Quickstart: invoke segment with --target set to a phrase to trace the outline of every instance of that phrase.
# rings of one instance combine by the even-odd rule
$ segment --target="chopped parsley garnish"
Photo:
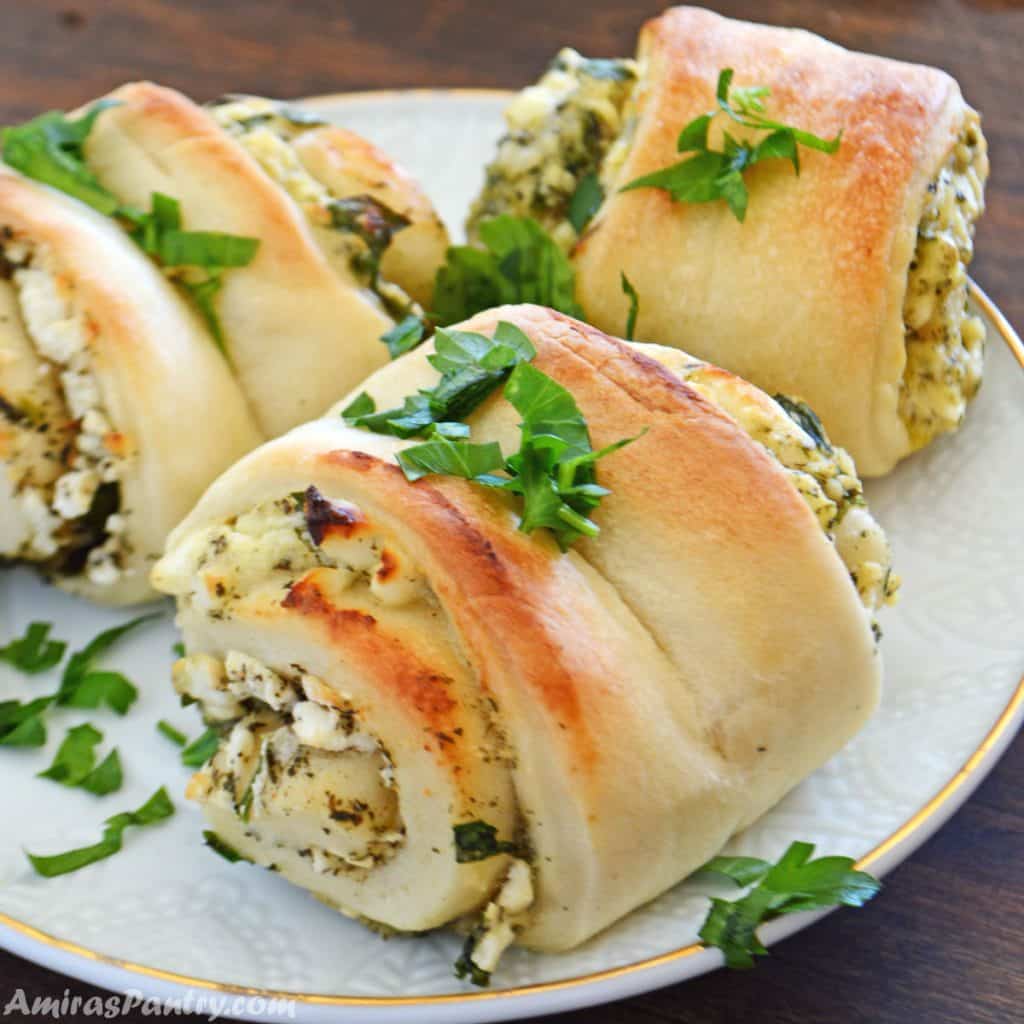
[[[406,438],[425,433],[433,425],[444,436],[449,422],[466,417],[504,381],[517,362],[534,358],[536,351],[526,335],[512,324],[502,321],[495,330],[493,338],[473,332],[438,329],[435,335],[435,352],[427,360],[442,374],[438,384],[406,398],[401,407],[378,412],[372,398],[363,392],[341,413],[349,424],[383,434]]]
[[[472,959],[472,955],[479,937],[475,932],[466,939],[460,955],[454,963],[454,973],[457,978],[466,980],[478,987],[485,988],[490,986],[492,973],[478,966]]]
[[[566,255],[534,219],[502,215],[480,222],[478,229],[483,249],[472,246],[455,246],[448,249],[446,263],[438,270],[435,286],[433,318],[441,325],[449,325],[466,319],[478,312],[504,304],[533,303],[549,307],[580,319],[583,311],[574,298],[574,271]]]
[[[199,767],[206,763],[216,751],[220,742],[220,734],[215,728],[208,728],[205,732],[182,750],[181,755],[182,764],[188,767]]]
[[[226,355],[226,343],[213,301],[222,287],[222,274],[225,269],[249,265],[259,248],[259,239],[214,232],[183,230],[179,201],[155,191],[151,199],[151,211],[145,214],[121,206],[116,214],[130,224],[129,235],[166,271],[174,271],[171,276],[190,296],[207,325],[219,349]]]
[[[230,863],[236,863],[240,861],[249,861],[249,859],[232,847],[213,831],[206,829],[203,833],[203,838],[206,846]]]
[[[757,937],[756,930],[760,923],[785,914],[838,906],[862,907],[880,891],[881,883],[868,873],[854,869],[853,858],[833,856],[810,860],[815,846],[802,842],[793,842],[776,864],[755,858],[741,857],[716,857],[703,866],[702,871],[727,877],[740,886],[753,886],[747,894],[733,902],[713,897],[711,909],[699,933],[703,944],[722,949],[727,966],[734,968],[754,967],[754,957],[767,955],[768,951]]]
[[[66,642],[47,639],[53,624],[42,622],[33,622],[27,628],[24,635],[14,639],[0,649],[0,660],[27,674],[37,674],[52,668],[60,662],[66,649]]]
[[[173,644],[171,649],[173,655],[177,658],[184,658],[186,652],[184,643],[178,641]]]
[[[485,821],[477,820],[453,826],[454,843],[457,863],[467,863],[481,861],[500,854],[517,854],[518,848],[514,842],[497,839],[497,829]]]
[[[164,719],[157,722],[157,731],[175,745],[182,748],[186,746],[188,741],[186,736],[172,725]]]
[[[720,72],[716,89],[717,109],[694,119],[683,128],[677,140],[677,152],[696,154],[675,164],[629,182],[620,191],[649,187],[665,189],[674,201],[696,203],[725,200],[738,221],[744,222],[749,198],[743,175],[749,168],[767,159],[788,159],[798,176],[800,169],[798,145],[832,155],[840,146],[842,131],[831,139],[823,139],[811,133],[782,124],[764,116],[764,99],[771,91],[765,86],[731,87],[734,69],[726,68]],[[738,140],[727,131],[723,131],[723,150],[714,150],[709,146],[708,135],[712,120],[721,111],[741,126],[768,133],[758,141]]]
[[[790,418],[812,438],[817,447],[827,453],[831,453],[833,448],[817,415],[805,402],[791,398],[782,394],[777,394],[772,397],[784,410]]]
[[[0,702],[0,745],[14,747],[38,747],[45,744],[47,735],[44,718],[46,710],[54,703],[54,696],[47,696],[24,703],[14,700]]]
[[[123,778],[119,754],[114,748],[97,767],[95,747],[103,740],[102,733],[88,723],[70,729],[57,752],[51,765],[38,775],[69,787],[79,787],[101,797],[121,788]]]
[[[425,322],[418,316],[410,314],[387,331],[380,339],[386,345],[391,359],[395,359],[418,346],[425,336],[427,329]]]
[[[497,443],[479,445],[436,438],[398,453],[397,459],[410,480],[435,472],[462,477],[519,495],[523,500],[520,530],[528,534],[541,527],[549,529],[563,552],[582,536],[596,537],[600,529],[588,516],[610,492],[596,483],[595,462],[637,439],[623,439],[596,452],[591,448],[588,429],[572,395],[561,385],[526,362],[518,364],[510,376],[503,394],[522,415],[520,450],[502,461]],[[508,476],[495,476],[492,471],[502,468]]]
[[[26,855],[37,873],[48,878],[70,873],[113,855],[121,850],[124,830],[130,827],[144,827],[166,819],[174,813],[174,807],[165,789],[161,786],[143,806],[134,811],[123,812],[106,819],[102,839],[94,845],[51,856]]]
[[[100,634],[81,650],[72,654],[65,666],[60,685],[55,693],[26,702],[11,700],[0,702],[0,746],[23,747],[41,747],[46,741],[45,713],[53,705],[93,709],[105,704],[121,715],[125,714],[137,697],[137,688],[125,677],[118,672],[94,670],[94,662],[119,640],[121,636],[144,622],[159,617],[160,612],[137,618]],[[14,650],[13,658],[24,659],[26,664],[43,666],[23,671],[41,671],[58,663],[66,647],[64,643],[47,640],[49,626],[35,622],[22,638],[9,644],[5,651]]]
[[[0,139],[3,161],[28,177],[55,188],[120,221],[140,247],[166,271],[181,271],[170,275],[189,294],[221,351],[226,353],[226,344],[213,301],[222,287],[221,274],[225,269],[247,265],[255,256],[260,240],[218,232],[182,230],[179,202],[154,191],[149,213],[121,204],[114,194],[101,185],[86,163],[83,146],[99,113],[119,102],[102,99],[80,118],[72,121],[59,111],[50,111],[22,125],[4,128]]]
[[[624,271],[620,271],[621,286],[623,293],[629,298],[629,309],[625,329],[624,338],[630,341],[634,340],[635,327],[639,311],[639,296]]]
[[[606,195],[596,172],[590,172],[580,178],[570,199],[567,212],[567,218],[578,235],[581,235],[600,207]]]
[[[120,206],[115,196],[102,186],[85,162],[83,147],[97,117],[104,110],[117,105],[116,101],[102,100],[92,105],[82,117],[72,122],[60,111],[47,112],[19,126],[5,127],[0,136],[3,161],[26,176],[64,192],[106,215],[115,216]]]
[[[520,529],[527,534],[541,527],[549,528],[563,551],[581,536],[596,537],[599,531],[588,515],[609,492],[596,483],[595,462],[636,439],[623,439],[595,453],[591,447],[587,425],[572,395],[552,378],[528,364],[537,354],[527,335],[512,324],[501,321],[491,338],[478,333],[438,329],[435,339],[436,351],[428,360],[442,375],[438,385],[407,397],[401,407],[378,412],[371,397],[363,392],[342,412],[348,424],[403,438],[425,436],[425,442],[402,450],[395,458],[411,482],[431,474],[454,475],[522,496],[523,506]],[[504,458],[498,443],[477,444],[467,441],[468,427],[455,421],[467,416],[507,378],[504,396],[522,415],[520,451]]]
[[[99,634],[85,648],[72,654],[65,667],[60,686],[55,698],[58,705],[94,709],[104,704],[123,716],[138,697],[138,690],[122,673],[111,671],[97,671],[93,664],[125,635],[139,626],[160,617],[162,613],[150,613],[136,618]]]

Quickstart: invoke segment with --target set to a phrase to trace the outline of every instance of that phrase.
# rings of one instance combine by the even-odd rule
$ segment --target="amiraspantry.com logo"
[[[94,1017],[98,1019],[113,1020],[131,1015],[156,1018],[194,1014],[206,1017],[210,1022],[229,1017],[265,1018],[269,1021],[295,1019],[295,1000],[266,998],[257,996],[219,994],[202,991],[186,990],[181,996],[168,998],[149,997],[136,990],[127,990],[120,994],[85,996],[71,993],[67,988],[60,996],[28,996],[24,989],[18,987],[11,996],[3,1000],[1,1017],[64,1020],[77,1017]]]

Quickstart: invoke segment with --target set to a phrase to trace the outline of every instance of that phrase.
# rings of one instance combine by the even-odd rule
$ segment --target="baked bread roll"
[[[147,575],[168,534],[217,474],[262,440],[237,385],[191,309],[114,222],[58,192],[2,169],[0,173],[0,494],[0,556],[36,563],[64,588],[106,603],[124,604],[154,596]]]
[[[260,246],[251,262],[226,272],[215,304],[231,361],[264,433],[271,436],[318,415],[342,393],[388,359],[381,335],[416,306],[401,287],[380,274],[379,263],[393,233],[399,237],[406,218],[367,197],[339,196],[305,169],[292,140],[311,128],[301,116],[269,101],[239,100],[205,110],[181,94],[146,82],[123,86],[107,97],[117,102],[98,117],[83,147],[90,170],[124,204],[148,210],[152,193],[161,192],[179,201],[185,228],[257,238]],[[388,185],[422,216],[423,196],[403,178]],[[410,280],[421,294],[425,264]],[[442,230],[435,218],[430,224],[435,235]]]
[[[768,390],[801,396],[816,409],[835,440],[850,451],[864,475],[883,475],[905,456],[958,425],[981,381],[984,333],[981,320],[965,311],[975,221],[981,213],[989,160],[977,113],[966,104],[954,79],[939,70],[847,51],[807,32],[728,20],[701,8],[671,9],[643,27],[636,61],[590,61],[564,50],[544,79],[515,99],[506,114],[509,126],[474,212],[474,220],[504,212],[538,217],[573,254],[579,299],[589,319],[606,330],[621,331],[629,305],[619,285],[624,271],[640,296],[637,337],[679,347],[720,364]],[[719,71],[735,68],[735,85],[770,87],[765,113],[773,120],[829,138],[842,129],[842,143],[834,156],[801,148],[799,178],[786,160],[763,161],[744,175],[750,196],[745,223],[739,223],[725,202],[674,203],[667,192],[654,188],[619,191],[629,182],[680,161],[675,140],[688,122],[716,108],[715,91]],[[568,203],[583,175],[598,173],[606,198],[580,239],[567,220]],[[751,132],[720,114],[711,125],[710,146],[720,150],[723,128],[743,139]]]
[[[863,603],[842,555],[796,476],[853,493],[842,521],[856,510],[874,555],[889,561],[884,537],[864,506],[848,457],[817,439],[749,384],[674,352],[648,354],[551,310],[524,305],[482,313],[459,328],[489,334],[504,320],[523,330],[538,351],[533,365],[570,390],[586,419],[595,448],[648,429],[627,449],[602,462],[600,483],[612,491],[595,515],[602,533],[563,553],[545,531],[521,533],[514,498],[464,480],[432,475],[410,484],[394,461],[407,442],[350,428],[338,414],[304,426],[254,451],[219,479],[175,532],[152,575],[155,587],[174,596],[188,654],[174,668],[175,685],[223,729],[221,747],[188,785],[221,841],[349,914],[381,927],[413,933],[456,922],[472,930],[467,953],[476,969],[489,971],[511,941],[552,952],[574,946],[682,879],[840,748],[861,726],[877,702],[881,664],[872,633],[871,595]],[[427,344],[373,375],[364,388],[385,405],[436,382]],[[469,417],[473,439],[516,449],[516,413],[495,393]]]

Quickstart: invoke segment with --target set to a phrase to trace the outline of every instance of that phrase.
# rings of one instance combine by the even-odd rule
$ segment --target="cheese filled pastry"
[[[430,474],[411,484],[394,459],[416,442],[352,428],[338,412],[264,445],[220,477],[174,534],[153,573],[154,586],[176,598],[187,654],[174,667],[174,685],[222,732],[219,749],[188,785],[221,842],[375,927],[415,933],[453,923],[469,931],[463,970],[488,973],[511,942],[550,952],[573,947],[684,878],[844,745],[876,706],[881,678],[872,615],[895,591],[886,539],[865,505],[854,467],[803,405],[774,401],[742,380],[674,350],[633,347],[547,308],[520,306],[488,311],[451,330],[485,336],[521,331],[535,351],[531,366],[572,393],[596,450],[627,435],[637,440],[601,463],[600,533],[562,551],[545,528],[526,535],[515,496],[455,477]],[[370,377],[364,388],[382,409],[437,383],[433,340]],[[474,442],[516,449],[519,415],[494,392],[466,418]]]
[[[259,98],[240,97],[203,109],[178,92],[148,83],[134,83],[113,91],[83,145],[84,159],[101,184],[128,207],[148,210],[155,192],[177,200],[185,229],[226,234],[258,242],[254,258],[223,273],[210,305],[228,355],[264,433],[272,436],[320,414],[342,393],[388,359],[381,337],[398,320],[419,309],[403,283],[420,298],[428,297],[435,264],[443,259],[447,235],[429,203],[413,181],[366,141],[326,126],[300,111]],[[408,229],[414,236],[390,257],[388,250]]]
[[[0,557],[34,563],[64,588],[105,603],[124,604],[154,596],[147,576],[169,533],[217,474],[262,440],[241,393],[193,311],[141,251],[112,220],[54,190],[5,170],[0,171],[0,498]]]
[[[606,330],[621,330],[629,308],[619,277],[624,272],[639,296],[638,338],[685,349],[730,369],[771,392],[780,391],[807,400],[865,475],[882,475],[911,452],[959,426],[982,377],[984,326],[967,308],[967,273],[988,170],[987,149],[977,112],[967,105],[955,80],[940,70],[847,51],[807,32],[729,20],[704,9],[673,8],[643,27],[636,60],[589,60],[565,49],[539,83],[523,91],[505,111],[508,125],[469,225],[503,212],[533,216],[573,255],[579,300],[589,320]],[[756,157],[742,175],[744,195],[734,210],[717,180],[676,179],[680,200],[663,187],[623,187],[692,157],[704,168],[743,144],[742,161]],[[829,139],[843,133],[834,154],[794,144],[790,164],[787,136],[751,128],[760,119]],[[734,69],[731,107],[746,124],[738,123],[717,105],[716,86],[724,70]],[[571,210],[583,181],[597,196],[586,228]],[[705,133],[692,132],[678,152],[681,130],[708,113],[715,115]],[[753,148],[772,137],[778,159],[762,159]]]

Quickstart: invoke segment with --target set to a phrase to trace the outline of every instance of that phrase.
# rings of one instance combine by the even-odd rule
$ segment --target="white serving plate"
[[[125,720],[106,712],[56,714],[45,751],[0,751],[0,945],[31,960],[100,986],[178,1000],[222,999],[218,1013],[257,1019],[348,1022],[477,1022],[538,1015],[614,1000],[701,974],[721,964],[720,954],[692,945],[707,906],[708,884],[685,882],[574,952],[553,957],[511,950],[488,992],[468,989],[451,975],[460,940],[444,932],[418,939],[381,939],[329,910],[281,878],[249,865],[230,866],[202,846],[200,813],[180,797],[188,774],[154,724],[163,717],[196,736],[198,717],[179,708],[167,682],[174,634],[169,605],[165,619],[133,635],[109,661],[141,685],[143,696]],[[1006,511],[1024,507],[1024,347],[986,297],[975,289],[973,301],[989,324],[987,379],[962,431],[906,461],[890,476],[867,487],[873,509],[888,530],[904,585],[900,604],[883,616],[886,687],[880,711],[860,737],[731,845],[737,851],[774,858],[797,837],[817,844],[820,853],[852,854],[880,875],[902,861],[954,812],[996,762],[1024,718],[1024,647],[1018,623],[1024,604],[1024,564]],[[456,233],[501,128],[500,111],[508,95],[490,91],[414,91],[318,98],[310,107],[380,144],[420,179]],[[33,619],[53,620],[58,635],[79,646],[100,630],[127,618],[60,594],[21,570],[0,575],[0,639],[20,632]],[[47,881],[34,875],[22,851],[49,853],[97,841],[105,816],[137,806],[160,784],[167,784],[179,810],[165,825],[127,834],[123,853],[75,874]],[[91,719],[121,751],[126,773],[125,789],[103,800],[37,778],[69,726]],[[46,693],[52,680],[26,680],[0,664],[0,699]],[[778,940],[816,919],[799,914],[763,928],[767,941]],[[898,885],[880,898],[898,901]],[[293,1000],[274,1009],[266,999]]]

